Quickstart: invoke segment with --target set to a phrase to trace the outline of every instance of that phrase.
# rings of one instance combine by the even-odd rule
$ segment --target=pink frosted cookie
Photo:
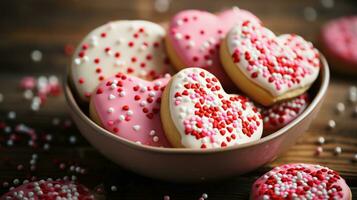
[[[305,92],[317,78],[320,68],[319,53],[310,42],[305,41],[302,37],[291,34],[286,34],[277,36],[268,29],[257,23],[247,21],[238,24],[231,29],[222,43],[221,48],[221,60],[227,73],[241,90],[254,100],[266,106],[271,105],[276,102],[298,96]]]
[[[274,104],[273,106],[266,108],[262,108],[262,109],[261,113],[263,117],[264,131],[264,135],[271,133],[280,129],[300,115],[305,109],[309,103],[308,93],[304,93],[304,94],[292,99]]]
[[[139,78],[118,73],[118,74],[100,83],[96,90],[91,98],[90,109],[91,118],[104,128],[118,136],[140,144],[159,147],[170,147],[170,146],[163,132],[160,119],[160,107],[162,91],[170,79],[169,75],[163,78],[150,82]]]
[[[261,200],[306,199],[316,200],[331,199],[350,200],[352,197],[350,189],[342,177],[340,177],[338,173],[328,168],[319,165],[305,164],[287,164],[275,168],[256,180],[252,187],[250,199]]]
[[[16,188],[11,190],[0,198],[2,200],[17,200],[22,199],[45,200],[69,199],[87,200],[94,200],[95,198],[93,194],[89,190],[89,189],[84,186],[71,181],[66,181],[62,180],[52,181],[50,180],[46,181],[42,180],[40,181],[32,182],[21,185]]]
[[[97,28],[88,34],[79,45],[76,50],[73,58],[70,72],[71,78],[75,88],[82,100],[88,101],[90,96],[99,83],[103,80],[114,75],[119,72],[128,74],[148,80],[152,80],[163,75],[168,72],[168,60],[163,42],[165,35],[165,30],[160,26],[151,22],[138,20],[132,21],[120,21],[110,22]]]
[[[357,74],[357,53],[356,49],[357,43],[357,16],[352,16],[348,17],[344,17],[330,21],[322,28],[320,41],[323,48],[323,51],[334,68],[340,71]]]
[[[195,149],[204,148],[216,148],[230,146],[258,140],[262,136],[263,125],[261,117],[256,107],[243,96],[230,94],[225,93],[219,81],[214,75],[203,69],[199,68],[186,68],[177,73],[171,80],[165,89],[162,99],[161,110],[161,118],[166,135],[169,140],[174,147],[195,148]]]
[[[226,33],[234,24],[243,20],[252,20],[260,23],[260,20],[250,12],[235,7],[235,8],[224,11],[215,15],[208,12],[195,10],[188,10],[180,12],[173,17],[169,25],[169,30],[166,39],[166,44],[169,56],[172,62],[178,71],[188,66],[191,67],[198,67],[206,69],[215,75],[219,80],[223,81],[224,86],[233,87],[232,83],[223,70],[219,58],[219,47],[221,39],[225,36]]]

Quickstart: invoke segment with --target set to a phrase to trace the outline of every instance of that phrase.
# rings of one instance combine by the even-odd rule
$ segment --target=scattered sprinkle
[[[31,59],[35,62],[40,62],[42,59],[42,52],[38,50],[35,50],[31,52]]]
[[[330,9],[334,7],[334,0],[320,0],[321,5],[325,8]]]
[[[344,112],[346,108],[344,103],[340,102],[336,104],[336,110],[338,114],[339,112],[339,114]]]
[[[325,138],[321,136],[320,137],[319,136],[317,140],[318,144],[320,144],[321,145],[325,143]]]
[[[317,11],[312,7],[305,7],[303,11],[304,18],[308,21],[311,22],[315,21],[317,18]]]
[[[336,146],[334,150],[334,151],[336,155],[340,155],[342,152],[342,148],[340,146]]]
[[[333,120],[329,120],[328,123],[328,128],[331,130],[335,128],[336,126],[336,122]]]

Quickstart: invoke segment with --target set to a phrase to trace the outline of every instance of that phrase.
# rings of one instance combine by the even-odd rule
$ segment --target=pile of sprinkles
[[[95,198],[93,194],[89,190],[89,189],[82,185],[76,183],[72,181],[64,180],[55,180],[50,179],[46,180],[42,180],[33,182],[26,182],[16,188],[11,188],[10,191],[2,196],[1,199],[8,200],[27,200],[31,199],[52,200],[59,200],[57,199],[66,200],[94,200]]]
[[[198,68],[188,68],[179,72],[172,80],[172,85],[170,89],[170,111],[172,119],[181,135],[183,146],[190,148],[211,148],[224,147],[256,140],[260,138],[262,131],[262,123],[261,116],[258,111],[247,98],[237,95],[229,95],[225,93],[217,78],[205,70]]]
[[[26,76],[22,78],[19,84],[19,86],[23,91],[23,96],[26,100],[30,100],[31,102],[31,110],[35,111],[39,111],[41,105],[44,105],[48,98],[49,97],[53,96],[55,97],[59,96],[62,92],[61,85],[58,77],[54,75],[50,75],[52,76],[40,76],[37,78],[33,76]]]
[[[248,78],[268,91],[275,96],[279,95],[291,90],[309,85],[317,78],[320,69],[319,54],[312,44],[299,36],[291,34],[285,34],[277,37],[268,29],[259,24],[248,21],[246,21],[233,27],[227,36],[227,43],[229,51],[233,61]]]
[[[253,184],[251,196],[252,199],[276,200],[285,199],[292,199],[296,198],[301,199],[337,199],[350,200],[350,190],[345,181],[340,177],[338,173],[326,167],[309,164],[287,164],[275,168],[261,177]]]
[[[72,62],[71,71],[72,78],[79,93],[83,97],[89,97],[99,83],[105,79],[110,77],[116,73],[120,72],[143,78],[148,80],[152,80],[163,75],[168,72],[168,68],[169,62],[166,56],[163,43],[163,38],[165,35],[165,30],[160,26],[150,22],[136,20],[138,21],[121,21],[111,22],[95,29],[90,33],[86,37],[78,47],[74,54],[74,58]]]
[[[170,78],[169,74],[166,77],[149,82],[133,76],[126,75],[122,73],[115,74],[115,76],[104,81],[98,86],[92,100],[95,111],[100,119],[102,125],[108,130],[116,135],[141,144],[160,147],[170,147],[162,129],[161,124],[160,115],[159,115],[161,100],[161,94]]]
[[[293,99],[278,103],[277,103],[272,106],[267,108],[263,108],[261,113],[263,117],[264,127],[264,132],[270,132],[275,131],[283,127],[301,114],[307,106],[309,102],[308,94],[306,93],[304,94],[299,96]]]

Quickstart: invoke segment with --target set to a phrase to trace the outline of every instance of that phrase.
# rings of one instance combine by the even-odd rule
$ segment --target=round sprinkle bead
[[[333,120],[329,120],[328,123],[328,129],[332,130],[333,129],[336,127],[336,122]]]
[[[340,146],[336,146],[334,150],[334,152],[336,155],[340,155],[342,152],[342,148]]]
[[[343,113],[344,112],[346,108],[345,109],[345,104],[341,102],[340,102],[336,104],[336,109],[337,113]]]
[[[31,57],[32,61],[36,62],[40,62],[42,59],[42,52],[38,50],[35,50],[31,52]]]
[[[317,140],[318,144],[320,144],[321,145],[325,143],[325,138],[321,136],[320,137],[319,136]]]

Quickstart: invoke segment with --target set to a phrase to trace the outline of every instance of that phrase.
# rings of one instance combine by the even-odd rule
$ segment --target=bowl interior
[[[274,139],[284,133],[291,128],[299,123],[308,115],[314,110],[319,102],[323,100],[324,94],[326,93],[329,81],[329,70],[327,62],[324,56],[321,54],[321,68],[320,73],[318,78],[311,87],[308,92],[312,100],[308,106],[298,117],[282,128],[277,131],[266,136],[256,141],[224,148],[208,149],[204,150],[198,149],[176,148],[162,148],[149,146],[145,145],[141,145],[136,143],[114,135],[108,131],[98,125],[91,120],[88,116],[88,105],[81,104],[76,100],[75,95],[72,91],[70,81],[67,75],[64,84],[65,95],[68,103],[71,109],[75,111],[78,116],[89,126],[97,130],[98,134],[104,134],[114,140],[135,149],[145,151],[150,151],[158,153],[171,154],[198,154],[217,153],[229,151],[246,148],[264,143]]]

